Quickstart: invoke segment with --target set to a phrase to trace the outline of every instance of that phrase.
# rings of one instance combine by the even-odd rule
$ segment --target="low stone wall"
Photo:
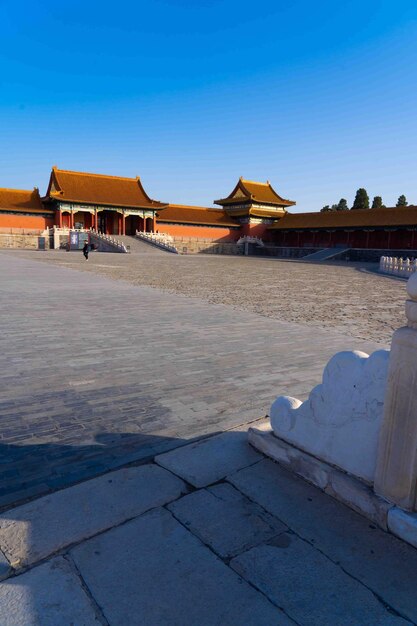
[[[255,246],[251,246],[249,250],[249,254],[256,256],[269,256],[283,258],[301,258],[308,255],[318,251],[324,248],[320,247],[316,248],[288,247],[272,246],[267,244],[263,247]]]
[[[417,250],[403,249],[394,250],[378,249],[351,249],[332,258],[331,260],[356,261],[373,262],[379,263],[381,256],[399,257],[406,258],[417,257]]]
[[[46,250],[51,248],[50,237],[49,235],[37,234],[10,234],[0,233],[0,248],[5,249],[23,249]]]
[[[391,256],[406,258],[417,258],[417,250],[396,250],[351,248],[335,255],[329,261],[375,262],[379,263],[381,256]],[[301,258],[325,248],[319,247],[314,248],[308,247],[286,247],[272,246],[267,244],[265,247],[250,247],[250,254],[257,256],[270,256],[282,258]]]
[[[239,246],[234,242],[218,242],[209,240],[199,239],[174,238],[174,244],[177,249],[179,254],[214,254],[235,255],[239,255],[243,254],[243,246]]]

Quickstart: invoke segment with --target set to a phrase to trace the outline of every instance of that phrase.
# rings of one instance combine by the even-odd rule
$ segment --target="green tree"
[[[404,207],[408,205],[408,203],[406,199],[405,195],[400,195],[400,197],[398,198],[396,206],[399,207]]]
[[[337,211],[338,209],[338,205],[336,204],[332,204],[331,207],[331,211]]]
[[[337,206],[336,210],[340,211],[344,210],[348,210],[348,207],[346,199],[343,198],[342,197],[337,205]]]
[[[325,205],[321,210],[320,212],[327,212],[332,210],[329,205]]]
[[[382,197],[380,196],[376,196],[373,198],[372,207],[370,208],[374,209],[383,208]]]
[[[352,208],[352,210],[361,209],[369,209],[369,197],[365,189],[363,188],[359,188],[356,193],[355,199]]]

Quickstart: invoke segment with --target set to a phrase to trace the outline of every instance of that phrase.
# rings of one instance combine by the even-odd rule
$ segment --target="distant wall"
[[[210,254],[215,254],[238,255],[243,253],[243,246],[237,246],[235,242],[214,241],[206,239],[201,239],[188,237],[174,237],[173,243],[180,254],[197,254],[201,253]]]
[[[178,224],[166,224],[157,222],[156,228],[159,233],[164,233],[180,238],[192,238],[205,239],[213,241],[235,242],[239,237],[241,232],[237,229],[233,229],[224,227],[213,227]]]
[[[37,230],[43,231],[48,227],[52,227],[54,223],[54,216],[48,217],[40,215],[18,215],[11,213],[0,213],[0,233],[4,229],[12,229],[14,233],[18,228],[24,231]]]
[[[0,248],[5,249],[22,249],[45,250],[49,249],[54,246],[50,242],[50,237],[46,234],[10,234],[0,233]]]

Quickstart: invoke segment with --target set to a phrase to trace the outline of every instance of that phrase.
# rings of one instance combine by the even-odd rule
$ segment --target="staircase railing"
[[[417,259],[413,259],[398,257],[394,257],[382,256],[380,259],[379,272],[385,273],[406,278],[409,278],[411,274],[417,271]]]
[[[110,236],[100,232],[94,229],[89,230],[93,236],[115,248],[120,252],[128,253],[128,249],[124,243]]]
[[[169,235],[158,233],[151,233],[136,231],[136,236],[137,238],[148,242],[162,249],[172,253],[178,254],[178,250],[173,243],[173,238]]]

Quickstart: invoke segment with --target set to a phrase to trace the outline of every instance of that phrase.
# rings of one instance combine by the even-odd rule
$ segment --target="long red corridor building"
[[[203,239],[215,242],[235,242],[243,236],[255,236],[270,244],[282,247],[315,248],[345,246],[350,248],[397,249],[417,249],[417,206],[330,212],[290,213],[296,202],[284,198],[277,193],[268,181],[264,183],[250,181],[240,178],[228,196],[214,201],[220,208],[173,204],[152,199],[146,192],[139,177],[131,178],[62,170],[53,166],[46,194],[41,196],[38,189],[29,190],[0,189],[0,233],[42,231],[53,226],[69,229],[94,229],[109,235],[134,235],[136,231],[165,233],[177,238]]]

